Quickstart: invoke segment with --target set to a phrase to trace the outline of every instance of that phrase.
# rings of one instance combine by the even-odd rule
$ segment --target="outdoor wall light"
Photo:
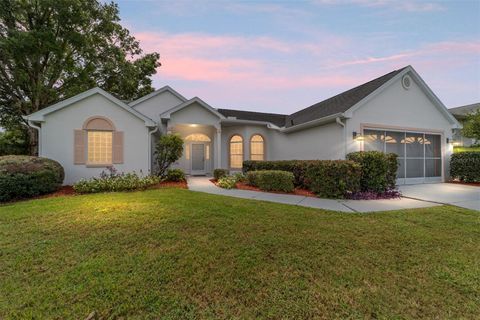
[[[363,135],[354,131],[352,134],[353,140],[359,141],[363,141]]]

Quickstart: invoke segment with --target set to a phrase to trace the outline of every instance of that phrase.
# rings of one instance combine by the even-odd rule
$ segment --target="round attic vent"
[[[407,75],[405,75],[402,79],[402,85],[407,91],[411,86],[411,78]]]

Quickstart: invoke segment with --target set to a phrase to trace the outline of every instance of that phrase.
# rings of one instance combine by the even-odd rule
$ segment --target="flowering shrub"
[[[161,178],[154,176],[140,176],[134,172],[130,173],[119,173],[114,167],[109,167],[107,171],[103,171],[98,178],[95,177],[88,180],[83,179],[73,185],[74,190],[79,193],[87,193],[110,192],[120,191],[143,190],[151,186],[161,182]]]
[[[218,180],[217,185],[222,188],[228,189],[232,189],[235,188],[237,181],[235,177],[233,176],[224,176]]]
[[[401,193],[399,190],[395,189],[389,189],[384,192],[378,193],[370,191],[363,191],[352,193],[347,193],[346,197],[347,199],[356,200],[368,200],[389,199],[396,199],[401,197]]]

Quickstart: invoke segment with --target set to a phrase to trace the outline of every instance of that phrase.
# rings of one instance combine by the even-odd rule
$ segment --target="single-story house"
[[[466,120],[467,115],[473,113],[480,111],[480,103],[475,103],[467,105],[453,108],[450,108],[449,111],[461,124]],[[478,144],[480,142],[472,138],[467,138],[463,136],[461,131],[462,130],[458,129],[454,131],[453,138],[456,144],[460,146],[470,147],[470,146]]]
[[[243,160],[326,159],[344,159],[347,153],[362,150],[375,150],[398,153],[399,157],[398,184],[412,183],[439,182],[447,180],[450,155],[453,149],[451,144],[452,130],[462,127],[411,66],[407,66],[389,73],[342,93],[291,114],[278,114],[215,108],[197,97],[188,99],[168,86],[162,88],[128,104],[97,87],[43,109],[26,117],[30,125],[39,130],[39,155],[56,160],[62,164],[66,173],[65,184],[71,184],[80,179],[97,176],[108,166],[114,166],[120,171],[151,172],[154,167],[154,145],[161,134],[177,133],[184,139],[184,151],[182,157],[175,165],[191,175],[210,175],[215,168],[227,168],[231,170],[241,170]]]

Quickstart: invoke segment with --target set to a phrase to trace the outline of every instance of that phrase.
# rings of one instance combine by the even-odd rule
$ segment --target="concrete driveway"
[[[466,208],[480,211],[480,187],[479,187],[448,183],[436,183],[432,184],[407,185],[399,187],[403,196],[414,199],[454,205]]]

